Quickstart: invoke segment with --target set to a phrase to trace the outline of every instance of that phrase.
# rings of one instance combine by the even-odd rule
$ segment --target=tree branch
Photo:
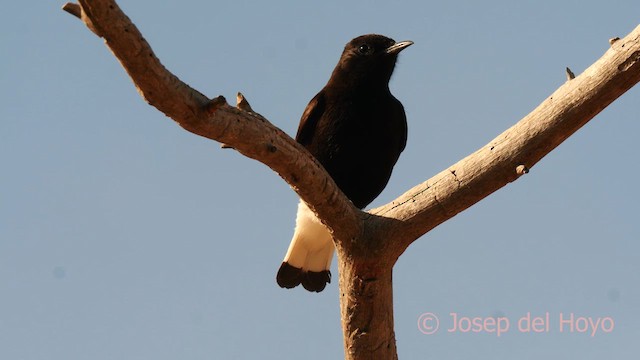
[[[139,92],[147,102],[174,120],[187,131],[222,143],[268,166],[279,174],[318,215],[333,233],[337,251],[340,274],[340,301],[346,359],[397,359],[393,321],[392,290],[392,269],[397,259],[411,243],[424,234],[527,172],[541,159],[618,97],[640,81],[640,25],[624,39],[610,39],[611,47],[604,56],[580,75],[570,79],[526,117],[483,147],[425,182],[411,189],[391,203],[365,213],[355,208],[339,189],[324,169],[305,149],[259,114],[254,112],[242,96],[237,96],[238,107],[229,106],[222,96],[211,100],[181,81],[162,65],[136,27],[112,0],[80,0],[80,5],[66,4],[64,9],[82,20],[94,33],[102,38],[132,79]]]
[[[337,238],[351,239],[361,232],[363,215],[342,193],[324,169],[306,149],[259,114],[242,110],[228,105],[222,96],[211,100],[186,84],[164,67],[140,32],[113,0],[79,0],[83,22],[97,35],[103,38],[107,46],[122,65],[132,79],[138,91],[147,102],[174,120],[187,131],[226,144],[246,156],[260,161],[278,173],[319,215]],[[64,10],[74,8],[74,3],[63,6]]]
[[[435,227],[476,203],[493,192],[518,178],[616,99],[640,81],[640,25],[627,36],[614,42],[602,57],[578,76],[566,82],[527,116],[478,150],[425,182],[411,189],[392,202],[371,211],[372,214],[397,220],[387,229],[386,233],[402,234],[402,239],[395,237],[393,244],[398,257],[410,243]]]

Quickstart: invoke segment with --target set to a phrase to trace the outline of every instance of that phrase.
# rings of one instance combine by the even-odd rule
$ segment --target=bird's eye
[[[358,47],[358,52],[363,55],[369,55],[373,52],[373,48],[366,44],[363,44]]]

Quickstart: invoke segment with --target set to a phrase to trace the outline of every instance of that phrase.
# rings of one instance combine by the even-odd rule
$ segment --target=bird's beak
[[[400,41],[387,48],[385,51],[388,54],[396,54],[398,53],[407,47],[413,44],[413,42],[411,41]]]

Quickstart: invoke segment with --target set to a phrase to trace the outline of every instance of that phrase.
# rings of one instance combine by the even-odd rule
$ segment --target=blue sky
[[[59,9],[63,2],[20,3],[0,15],[0,163],[0,359],[340,359],[343,353],[336,282],[320,294],[278,288],[274,276],[292,236],[297,199],[287,185],[267,167],[182,129],[140,98],[123,70],[103,44],[78,21]],[[639,1],[472,2],[370,1],[307,3],[176,1],[123,1],[119,3],[143,33],[165,65],[181,79],[210,97],[244,92],[255,109],[292,136],[306,104],[325,83],[347,40],[364,33],[380,33],[398,40],[413,40],[416,44],[402,52],[390,88],[404,104],[409,122],[409,141],[387,188],[372,206],[384,204],[473,151],[519,120],[564,82],[566,65],[578,75],[608,49],[608,38],[625,35],[639,24]],[[632,89],[518,180],[413,243],[394,268],[395,329],[400,358],[494,359],[629,358],[637,356],[640,331],[640,229],[638,225],[637,148],[639,87]],[[511,320],[511,330],[497,337],[495,333],[447,332],[453,325],[450,313],[481,318],[500,316]],[[559,331],[559,316],[580,318],[611,318],[615,325],[611,332],[586,333]],[[550,330],[533,334],[514,327],[524,315],[541,316],[549,312]],[[429,312],[440,317],[441,330],[426,336],[417,327],[418,317]]]

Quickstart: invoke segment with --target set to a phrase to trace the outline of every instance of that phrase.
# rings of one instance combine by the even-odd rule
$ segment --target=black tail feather
[[[325,288],[327,283],[330,283],[331,279],[331,274],[329,270],[325,270],[320,272],[307,272],[302,280],[302,284],[305,289],[312,292],[321,292]]]
[[[320,272],[306,272],[299,268],[292,266],[286,262],[283,262],[277,274],[276,279],[279,286],[283,288],[293,288],[301,284],[302,284],[305,289],[311,292],[321,292],[326,286],[326,284],[331,282],[331,274],[329,270],[325,270]]]
[[[302,280],[304,277],[304,273],[302,269],[291,266],[287,262],[283,262],[280,267],[276,277],[277,282],[280,287],[285,288],[293,288],[301,284]]]

